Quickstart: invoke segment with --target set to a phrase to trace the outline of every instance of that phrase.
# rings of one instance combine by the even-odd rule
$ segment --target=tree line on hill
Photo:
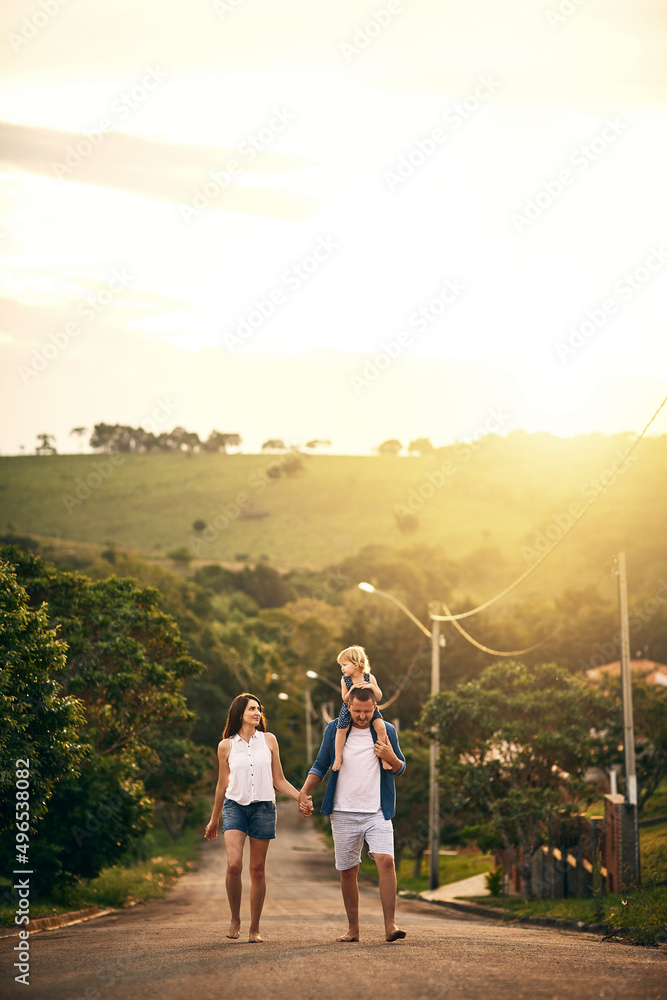
[[[392,604],[360,594],[355,584],[364,579],[404,600],[423,622],[428,620],[430,594],[449,600],[462,568],[437,549],[371,547],[324,571],[302,570],[284,574],[263,561],[234,572],[216,563],[200,566],[187,578],[114,549],[90,559],[61,555],[59,567],[45,560],[36,541],[22,541],[0,550],[0,595],[5,626],[1,635],[0,702],[2,828],[0,850],[4,870],[11,870],[16,834],[14,822],[15,760],[31,760],[30,850],[43,894],[133,856],[151,823],[162,822],[175,837],[184,821],[203,822],[196,802],[203,789],[210,800],[214,783],[214,752],[231,699],[243,689],[260,696],[280,745],[287,776],[299,785],[311,763],[305,756],[306,683],[319,720],[338,713],[338,701],[325,681],[338,681],[337,652],[355,642],[365,646],[384,693],[386,718],[400,717],[400,733],[411,774],[398,794],[396,845],[419,861],[427,844],[428,748],[434,725],[440,740],[443,842],[452,844],[473,836],[484,846],[502,845],[526,857],[547,837],[551,817],[571,814],[600,793],[583,778],[590,767],[607,768],[620,762],[621,718],[617,691],[595,691],[582,673],[616,630],[614,608],[592,590],[564,594],[553,606],[532,598],[484,618],[485,638],[495,649],[519,649],[561,625],[549,645],[517,660],[498,661],[466,643],[453,628],[444,628],[441,694],[430,699],[430,645]],[[644,801],[667,773],[667,692],[635,685],[642,707],[636,718],[639,787]],[[667,654],[667,621],[661,604],[635,635],[657,660]],[[630,610],[639,616],[646,602]],[[308,682],[306,669],[319,677]]]
[[[133,427],[129,425],[99,423],[94,426],[88,445],[93,449],[113,453],[126,453],[177,452],[192,454],[200,452],[226,454],[229,447],[238,448],[243,441],[238,433],[223,433],[214,429],[204,441],[197,433],[178,426],[172,430],[155,433],[142,427]],[[39,443],[34,452],[39,455],[52,455],[57,453],[54,434],[41,433],[36,436]],[[435,450],[428,438],[418,438],[409,443],[407,450],[411,455],[428,455]],[[398,455],[403,449],[402,443],[394,438],[381,442],[376,451],[381,455]],[[262,445],[262,451],[299,451],[299,446],[288,446],[282,439],[269,438]],[[305,448],[311,451],[331,446],[331,440],[313,439],[305,443]],[[79,426],[70,430],[70,436],[75,436],[82,440],[89,428]]]

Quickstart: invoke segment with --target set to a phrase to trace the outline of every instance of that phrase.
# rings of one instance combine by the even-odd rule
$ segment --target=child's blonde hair
[[[368,658],[364,648],[358,645],[354,645],[346,648],[340,652],[336,660],[340,664],[345,660],[350,662],[358,668],[365,672],[370,670],[370,666]]]

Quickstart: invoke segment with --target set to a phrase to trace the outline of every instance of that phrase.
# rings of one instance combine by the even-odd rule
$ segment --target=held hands
[[[300,812],[305,816],[309,816],[312,815],[313,809],[313,804],[312,797],[301,791],[299,795],[298,803]]]

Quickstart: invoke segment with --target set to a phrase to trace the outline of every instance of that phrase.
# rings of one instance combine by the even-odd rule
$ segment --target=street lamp
[[[430,857],[429,890],[437,889],[439,885],[439,850],[440,842],[438,767],[439,744],[433,740],[430,745],[429,764],[429,835]],[[391,594],[378,589],[366,582],[362,582],[357,585],[360,590],[385,597],[398,606],[431,641],[431,695],[438,694],[440,689],[440,648],[444,643],[444,637],[440,637],[440,622],[437,616],[442,612],[439,603],[433,602],[430,607],[431,630],[427,629],[406,606]]]
[[[332,687],[338,694],[339,690],[339,686],[330,681],[329,679],[318,674],[312,670],[306,671],[306,676],[311,679],[315,680],[319,680]]]

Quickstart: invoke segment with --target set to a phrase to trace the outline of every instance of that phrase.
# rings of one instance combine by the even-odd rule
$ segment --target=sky
[[[558,434],[640,432],[665,396],[667,357],[664,317],[667,294],[667,60],[667,10],[658,0],[282,0],[105,0],[5,0],[0,11],[0,246],[1,454],[31,453],[38,433],[54,433],[59,451],[79,450],[71,429],[106,421],[167,431],[178,424],[207,437],[211,430],[241,434],[244,451],[257,451],[269,437],[297,445],[328,439],[334,452],[368,453],[386,439],[428,437],[435,446],[516,428]],[[667,433],[667,410],[650,429]]]

